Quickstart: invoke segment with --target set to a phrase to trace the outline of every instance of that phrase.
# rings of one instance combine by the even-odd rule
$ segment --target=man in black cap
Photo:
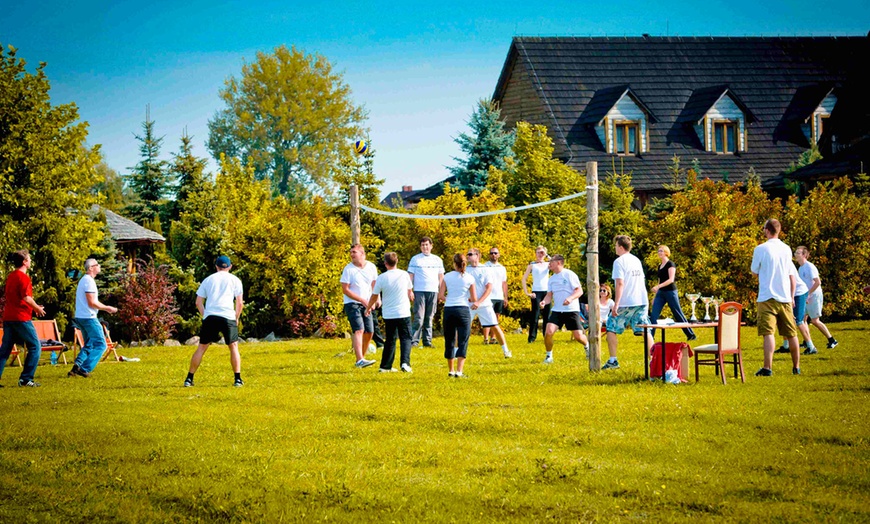
[[[218,342],[222,335],[229,348],[234,376],[234,387],[244,386],[240,375],[241,361],[238,345],[238,323],[243,307],[243,286],[241,281],[229,272],[232,266],[230,259],[226,256],[219,256],[215,262],[217,271],[204,280],[197,291],[196,305],[203,318],[198,348],[192,357],[188,374],[183,387],[194,387],[194,375],[200,364],[203,356],[211,343]]]

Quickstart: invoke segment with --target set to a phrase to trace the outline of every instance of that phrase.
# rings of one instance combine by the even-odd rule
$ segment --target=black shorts
[[[352,332],[363,331],[366,333],[373,333],[374,329],[373,316],[371,315],[366,316],[365,313],[366,307],[360,303],[357,302],[344,304],[344,311],[350,323]]]
[[[504,300],[498,300],[495,299],[491,300],[494,312],[499,315],[503,314],[504,306]]]
[[[203,319],[200,335],[200,344],[209,344],[218,342],[222,336],[227,344],[239,341],[238,330],[238,326],[237,321],[214,315],[211,315]]]
[[[582,330],[582,326],[579,312],[574,311],[562,312],[551,311],[546,324],[555,324],[560,330],[563,326],[570,331]]]

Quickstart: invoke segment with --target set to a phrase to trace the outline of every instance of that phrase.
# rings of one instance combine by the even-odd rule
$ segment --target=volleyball
[[[360,155],[365,155],[368,151],[368,143],[364,140],[359,140],[355,142],[354,147],[355,152]]]

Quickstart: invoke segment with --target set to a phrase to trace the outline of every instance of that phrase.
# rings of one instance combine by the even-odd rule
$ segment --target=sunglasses
[[[477,254],[470,252],[468,253],[467,254],[468,257],[474,256]]]
[[[497,252],[491,252],[488,254],[493,255],[499,255],[499,253]]]

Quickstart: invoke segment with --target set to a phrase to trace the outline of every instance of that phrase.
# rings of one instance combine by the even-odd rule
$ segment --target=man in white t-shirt
[[[580,305],[579,298],[583,293],[579,278],[572,270],[564,268],[565,261],[563,255],[557,254],[550,259],[549,269],[553,274],[548,281],[548,293],[542,301],[540,306],[552,305],[545,329],[545,340],[546,356],[544,363],[549,364],[553,362],[552,353],[554,334],[564,326],[572,332],[572,338],[587,346],[588,340],[583,331],[580,313]]]
[[[476,248],[470,248],[467,255],[468,266],[465,271],[474,278],[476,291],[479,299],[471,305],[471,323],[477,317],[483,329],[489,328],[493,330],[497,343],[500,344],[505,358],[511,358],[512,354],[507,345],[504,333],[500,327],[498,318],[493,308],[491,297],[492,291],[499,284],[491,268],[480,264],[480,250]]]
[[[389,252],[384,254],[384,261],[387,271],[379,275],[375,282],[366,312],[370,314],[380,298],[382,305],[382,316],[385,322],[386,334],[379,372],[393,372],[398,370],[392,367],[395,357],[396,344],[397,338],[400,345],[400,354],[401,370],[408,373],[412,372],[410,361],[412,343],[411,332],[411,303],[414,299],[415,294],[412,282],[408,273],[397,268],[398,258],[396,252]]]
[[[500,252],[498,247],[493,246],[489,252],[489,261],[485,264],[492,272],[495,279],[495,283],[490,297],[493,305],[493,309],[498,320],[508,304],[508,297],[507,274],[505,266],[499,263]],[[497,342],[494,337],[490,338],[490,328],[483,328],[483,332],[484,344],[494,344]]]
[[[763,232],[767,241],[754,249],[750,270],[758,277],[759,283],[757,303],[757,326],[758,334],[763,337],[764,364],[755,376],[771,376],[773,355],[775,347],[775,333],[778,329],[780,335],[787,338],[792,356],[793,366],[793,374],[800,374],[800,355],[797,336],[797,328],[793,311],[797,272],[791,258],[791,249],[778,238],[781,228],[779,221],[775,219],[768,219],[764,225]]]
[[[433,347],[432,340],[433,336],[432,325],[437,305],[437,295],[445,271],[441,258],[431,253],[433,245],[431,238],[423,237],[420,242],[421,253],[414,256],[409,263],[408,270],[413,286],[415,298],[414,313],[412,332],[412,345],[418,345],[421,341],[424,347]]]
[[[202,282],[197,291],[196,306],[203,318],[198,348],[192,357],[188,374],[183,387],[194,387],[194,375],[200,364],[205,352],[211,344],[219,341],[222,335],[230,350],[231,364],[234,374],[234,387],[242,387],[244,384],[241,378],[241,359],[238,347],[238,323],[243,307],[243,283],[235,276],[230,273],[232,266],[230,259],[226,256],[218,256],[215,262],[216,271]]]
[[[366,260],[365,250],[360,244],[356,244],[350,249],[351,262],[344,268],[340,278],[340,282],[343,294],[344,311],[350,323],[352,332],[352,344],[356,359],[355,367],[362,368],[370,366],[376,361],[364,359],[364,356],[374,333],[374,316],[366,311],[367,306],[372,294],[372,289],[378,274],[376,266]]]
[[[795,258],[799,266],[798,275],[809,288],[809,296],[806,311],[811,323],[820,330],[827,339],[827,348],[831,349],[837,346],[838,342],[831,334],[827,327],[820,319],[822,313],[823,297],[820,278],[818,270],[814,264],[808,260],[810,255],[807,247],[803,246],[799,246],[795,252]],[[807,347],[803,354],[812,354]]]
[[[102,326],[97,317],[98,311],[103,311],[113,314],[117,312],[117,308],[102,304],[98,299],[98,290],[95,278],[101,271],[100,265],[94,258],[88,258],[83,265],[85,273],[78,283],[76,294],[76,304],[74,322],[83,334],[83,345],[75,360],[73,367],[68,373],[68,377],[88,377],[102,357],[107,347],[106,341]]]
[[[619,365],[617,357],[618,343],[618,335],[623,333],[626,327],[630,326],[635,336],[647,336],[647,345],[651,348],[654,343],[648,329],[639,328],[638,325],[650,323],[648,312],[649,299],[645,282],[645,277],[642,263],[637,257],[630,253],[632,246],[631,237],[624,235],[615,236],[615,250],[618,257],[613,263],[614,295],[614,305],[610,316],[606,322],[606,339],[610,356],[607,362],[603,365],[601,369],[618,369]]]

